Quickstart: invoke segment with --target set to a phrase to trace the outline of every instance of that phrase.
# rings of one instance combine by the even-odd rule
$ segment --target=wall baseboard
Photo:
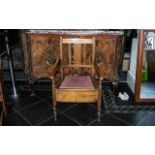
[[[134,74],[130,71],[128,71],[127,78],[127,83],[129,86],[133,93],[135,93],[135,78]]]

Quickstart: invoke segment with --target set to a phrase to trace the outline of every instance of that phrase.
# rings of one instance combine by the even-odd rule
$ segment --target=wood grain
[[[98,98],[98,90],[91,90],[87,89],[89,90],[75,89],[57,89],[56,92],[56,98],[57,102],[68,102],[79,103],[83,102],[81,103],[97,102]]]

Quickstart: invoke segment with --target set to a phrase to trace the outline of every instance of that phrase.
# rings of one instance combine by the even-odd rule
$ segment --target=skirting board
[[[133,93],[135,93],[135,75],[130,71],[128,71],[127,78],[127,82],[129,86]]]

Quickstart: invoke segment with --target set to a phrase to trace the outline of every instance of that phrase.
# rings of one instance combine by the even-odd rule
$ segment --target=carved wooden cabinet
[[[32,80],[44,77],[50,77],[50,75],[51,65],[55,63],[57,55],[59,58],[60,54],[60,37],[67,38],[71,37],[74,38],[91,38],[95,37],[95,59],[96,63],[98,63],[103,73],[105,79],[112,81],[118,80],[119,68],[121,64],[122,60],[122,53],[124,41],[124,36],[122,31],[117,31],[97,30],[28,30],[30,31],[26,32],[27,36],[27,50],[24,50],[25,64],[25,72],[30,81],[31,80]]]

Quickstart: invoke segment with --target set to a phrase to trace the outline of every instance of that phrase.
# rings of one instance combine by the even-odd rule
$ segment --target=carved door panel
[[[96,40],[96,59],[97,63],[100,63],[102,67],[102,70],[105,76],[105,80],[106,79],[114,80],[115,78],[115,66],[116,50],[116,39],[115,37],[111,38],[109,37],[105,38],[97,37]]]
[[[59,55],[60,48],[59,47],[60,38],[57,36],[51,36],[46,35],[42,36],[31,36],[30,38],[31,50],[30,48],[32,60],[32,75],[36,77],[41,77],[44,71],[45,73],[51,65],[55,63],[57,55]]]

